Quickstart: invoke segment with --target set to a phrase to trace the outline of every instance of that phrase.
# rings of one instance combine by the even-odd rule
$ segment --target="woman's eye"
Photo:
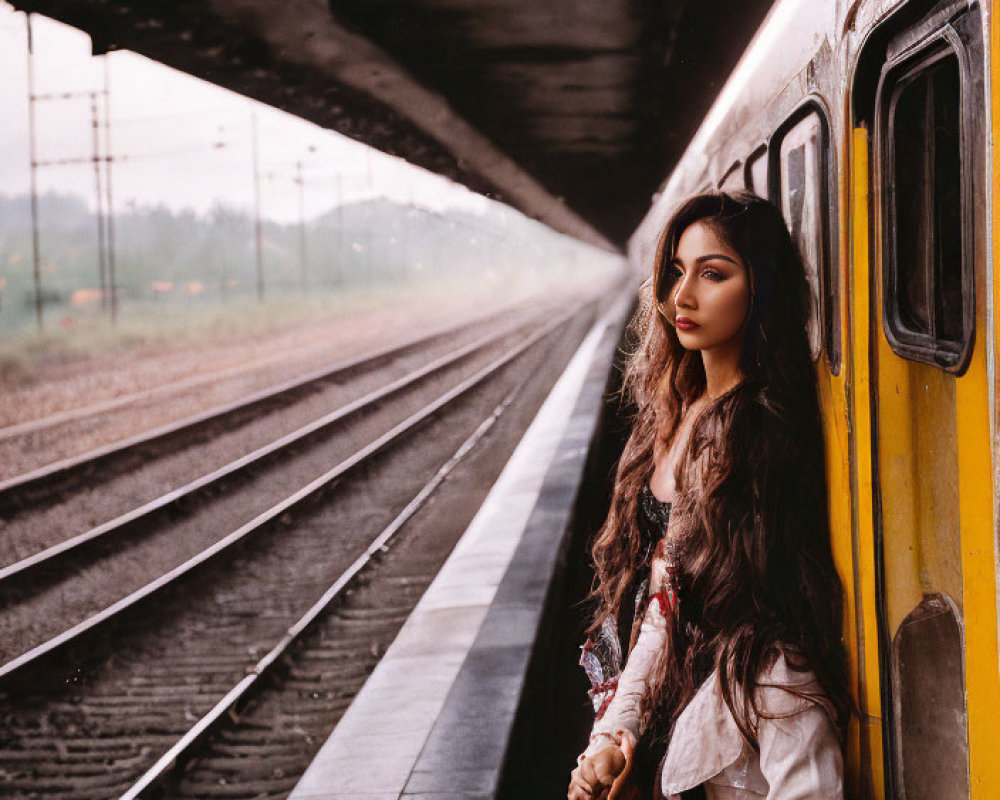
[[[721,273],[713,269],[710,268],[703,271],[702,275],[708,279],[714,281],[721,281],[724,277]]]

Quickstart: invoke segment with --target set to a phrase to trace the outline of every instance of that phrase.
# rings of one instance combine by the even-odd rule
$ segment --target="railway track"
[[[264,445],[108,521],[0,569],[0,632],[7,646],[0,651],[5,658],[58,643],[58,631],[80,623],[179,566],[217,542],[220,530],[231,530],[249,522],[353,452],[357,445],[392,427],[440,386],[473,370],[511,342],[523,339],[530,320],[500,329],[454,350]],[[16,642],[21,651],[9,650]],[[9,668],[0,666],[0,677]]]
[[[80,421],[89,421],[120,409],[135,406],[146,408],[151,404],[181,392],[243,376],[275,363],[289,360],[290,353],[281,352],[253,362],[240,364],[206,373],[201,373],[165,384],[52,413],[46,416],[0,427],[0,442],[48,433],[62,426]],[[512,308],[501,308],[457,325],[448,325],[403,342],[390,345],[375,352],[337,361],[317,370],[311,370],[303,375],[319,375],[365,364],[373,359],[398,356],[409,350],[426,346],[437,340],[451,339],[463,330],[478,326],[509,314]],[[318,343],[309,349],[328,350],[329,344]],[[305,378],[298,376],[284,383],[292,384],[302,382]],[[301,348],[294,355],[302,355]],[[271,389],[264,389],[262,394],[268,393]]]
[[[434,577],[455,542],[451,536],[414,536],[373,564],[373,557],[389,550],[395,536],[496,423],[524,385],[523,379],[495,408],[351,566],[291,628],[283,639],[260,660],[248,677],[230,692],[123,795],[123,800],[133,800],[155,789],[156,794],[186,797],[231,796],[233,784],[251,797],[288,791],[306,767],[315,747],[301,747],[303,737],[318,747],[332,717],[343,712]],[[264,756],[279,758],[277,762],[253,763]],[[367,567],[364,581],[354,579]],[[302,736],[304,723],[313,731]]]
[[[24,796],[87,797],[135,796],[158,787],[195,796],[256,796],[265,791],[261,776],[238,778],[239,791],[227,776],[226,758],[248,768],[255,760],[246,754],[272,752],[272,731],[300,738],[293,755],[272,762],[267,792],[282,792],[311,755],[302,734],[318,746],[432,577],[462,529],[461,514],[475,512],[464,493],[451,499],[453,514],[433,525],[418,548],[386,548],[389,542],[483,438],[527,384],[539,385],[539,375],[552,372],[568,359],[589,320],[578,312],[571,320],[555,320],[444,393],[308,485],[187,562],[185,567],[71,635],[5,667],[3,703],[7,738],[0,747],[0,787]],[[293,700],[265,701],[277,685],[300,687],[302,679],[311,686],[303,711],[291,711]],[[282,718],[253,722],[249,710],[269,707],[284,709]],[[195,764],[186,774],[174,771],[174,764]],[[429,474],[435,477],[415,487],[416,476]],[[321,685],[335,671],[335,686]]]
[[[453,349],[453,342],[465,340],[492,330],[509,326],[511,320],[523,320],[539,313],[539,304],[527,304],[516,308],[490,313],[458,325],[436,330],[364,355],[338,361],[209,409],[73,456],[49,463],[27,472],[0,480],[0,518],[8,519],[27,509],[35,511],[63,493],[73,491],[99,471],[103,475],[121,473],[147,461],[218,435],[220,431],[249,425],[278,410],[282,410],[333,387],[365,387],[364,376],[380,381],[380,371],[398,365],[412,365],[414,360],[425,360]],[[96,418],[115,410],[137,406],[181,392],[221,376],[198,376],[170,385],[0,429],[0,442],[6,446],[39,448],[39,438],[69,423],[94,424]],[[245,373],[246,367],[226,372]]]

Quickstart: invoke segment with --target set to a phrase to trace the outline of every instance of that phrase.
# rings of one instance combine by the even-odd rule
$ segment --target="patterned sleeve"
[[[652,560],[650,582],[650,595],[638,636],[617,683],[614,693],[603,714],[595,721],[588,746],[578,759],[591,756],[608,745],[619,744],[623,735],[629,735],[635,744],[639,736],[639,706],[651,673],[664,647],[668,617],[675,609],[676,597],[664,554],[664,542],[660,542]]]

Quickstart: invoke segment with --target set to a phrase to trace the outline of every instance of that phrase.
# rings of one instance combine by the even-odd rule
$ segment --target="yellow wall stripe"
[[[879,800],[885,798],[878,632],[876,609],[875,549],[873,523],[873,494],[869,346],[871,320],[869,298],[869,170],[868,133],[865,128],[856,128],[852,138],[852,260],[850,303],[852,327],[852,343],[853,401],[855,418],[854,439],[857,496],[856,519],[859,596],[861,611],[861,638],[862,684],[859,700],[866,719],[866,743],[872,783],[871,795]]]
[[[852,360],[850,322],[848,307],[850,272],[850,213],[838,214],[836,234],[838,238],[836,276],[840,300],[836,323],[841,334],[842,365],[838,375],[834,375],[826,369],[821,369],[821,401],[825,410],[831,538],[834,561],[844,587],[844,639],[848,662],[848,681],[856,699],[860,693],[860,660],[857,597],[858,591],[854,540],[852,485],[851,433],[850,364]],[[846,784],[849,796],[858,797],[867,774],[867,755],[862,749],[862,735],[859,720],[851,716],[846,739]],[[837,191],[840,209],[850,209],[851,177],[847,169],[839,169]],[[844,165],[850,164],[850,140],[842,137],[838,142],[838,161]]]
[[[985,274],[977,274],[976,343],[968,371],[958,380],[957,395],[959,431],[959,453],[966,660],[966,685],[969,723],[971,800],[996,800],[1000,795],[1000,677],[998,664],[996,543],[994,521],[994,475],[991,452],[991,434],[987,361],[988,327],[984,289],[992,291],[994,309],[1000,296],[995,272],[992,286],[987,286]],[[992,189],[1000,185],[1000,160],[995,143],[1000,124],[1000,104],[996,95],[1000,84],[1000,31],[988,3],[990,95],[993,154]],[[997,248],[998,214],[995,195],[993,194],[993,252],[986,255],[1000,264],[1000,252]]]
[[[992,483],[985,347],[983,341],[977,343],[968,372],[957,382],[957,397],[963,584],[966,660],[966,685],[969,727],[971,800],[997,800],[1000,796],[1000,750],[998,724],[1000,720],[1000,684],[997,673],[997,629],[994,556]],[[985,313],[981,322],[980,332],[985,329]]]

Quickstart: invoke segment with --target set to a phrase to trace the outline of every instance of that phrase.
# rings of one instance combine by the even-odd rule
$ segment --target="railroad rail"
[[[528,320],[482,337],[336,409],[309,423],[220,467],[108,521],[0,569],[0,604],[11,601],[11,586],[16,578],[19,584],[37,583],[41,569],[53,571],[68,563],[68,558],[79,559],[85,549],[112,536],[123,538],[130,533],[149,534],[155,524],[154,517],[169,515],[185,503],[190,503],[199,495],[218,493],[268,460],[287,454],[294,448],[306,446],[313,440],[328,435],[334,428],[375,409],[381,404],[405,390],[463,363],[472,356],[487,350],[505,338],[518,333],[532,323]],[[186,428],[217,421],[219,415],[214,414],[186,424]],[[96,464],[79,464],[79,469],[96,472]],[[131,450],[131,445],[120,449],[118,455]],[[68,566],[78,567],[78,562]]]
[[[208,425],[245,424],[278,407],[288,404],[328,384],[349,379],[441,342],[448,342],[466,332],[507,319],[512,314],[537,313],[537,308],[524,307],[496,311],[456,325],[443,328],[348,359],[339,359],[327,365],[228,402],[123,439],[0,481],[0,515],[9,515],[65,488],[97,468],[105,468],[110,461],[123,462],[129,456],[135,457],[153,447],[172,449],[195,436]],[[0,441],[38,434],[61,425],[90,418],[125,407],[137,405],[225,377],[244,373],[249,368],[242,366],[204,376],[195,376],[175,383],[0,429]]]
[[[177,725],[151,721],[130,747],[95,736],[95,748],[124,766],[103,779],[93,775],[95,797],[108,790],[136,797],[174,772],[174,764],[183,763],[209,732],[233,718],[237,705],[246,704],[247,693],[275,668],[341,598],[412,516],[512,403],[521,386],[554,361],[539,349],[544,342],[559,341],[563,350],[576,344],[572,337],[587,318],[576,309],[555,319],[297,491],[156,580],[0,668],[9,720],[31,718],[34,702],[42,715],[80,715],[82,724],[99,731],[122,723],[122,715],[168,715],[167,708],[182,705],[191,724],[169,747],[164,736],[154,733]],[[361,489],[401,443],[417,437],[440,446],[458,435],[449,413],[483,393],[488,385],[501,379],[508,382],[500,403],[491,402],[489,414],[478,417],[472,434],[465,436],[445,465],[417,472],[434,474],[368,543],[360,543],[352,526],[368,512]],[[69,677],[88,687],[83,699],[59,699],[73,684],[45,693],[23,694],[39,675],[59,674],[60,665],[98,661],[101,642],[115,641],[115,659],[122,659],[117,646],[145,634],[145,643],[129,668],[91,683],[90,676]],[[407,595],[415,604],[421,583],[434,575],[430,565],[395,580],[409,585]],[[18,747],[23,749],[35,740],[21,729],[16,747],[0,749],[0,764],[10,773]],[[333,486],[348,508],[331,517],[322,510]],[[325,572],[360,548],[331,582],[327,574],[322,592],[313,572]],[[41,793],[63,793],[56,775],[49,782],[36,776],[31,784]],[[401,625],[407,605],[385,609],[390,639],[393,619]],[[320,596],[305,612],[289,610],[302,595]],[[215,652],[217,637],[236,637],[239,641],[226,653]],[[240,679],[224,690],[221,674],[240,674]],[[81,756],[73,768],[89,775],[88,756]],[[163,617],[171,619],[171,610],[180,621],[161,631]],[[330,547],[330,526],[338,528],[337,547]],[[286,586],[291,580],[300,588],[292,599]],[[253,663],[246,663],[246,653],[259,654]],[[195,595],[205,606],[192,609]],[[136,779],[137,764],[147,771]],[[342,652],[356,649],[348,643]]]

